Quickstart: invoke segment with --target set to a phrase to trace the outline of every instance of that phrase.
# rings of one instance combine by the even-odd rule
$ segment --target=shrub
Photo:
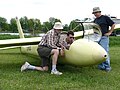
[[[0,36],[0,40],[11,39],[15,39],[20,38],[19,35],[15,35],[5,34],[1,34]],[[27,38],[32,36],[25,36]]]

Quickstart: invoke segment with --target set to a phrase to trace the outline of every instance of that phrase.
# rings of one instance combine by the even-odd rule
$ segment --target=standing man
[[[100,26],[102,34],[102,36],[99,42],[98,43],[105,49],[108,54],[108,59],[107,57],[106,61],[98,65],[98,68],[101,70],[110,71],[111,70],[110,61],[109,53],[108,53],[109,51],[109,35],[111,35],[111,34],[114,30],[115,25],[113,21],[107,16],[103,15],[101,15],[101,11],[99,7],[94,7],[93,10],[92,14],[94,14],[96,18],[95,17],[94,23],[98,24]],[[109,31],[109,25],[111,27]]]
[[[62,22],[56,22],[53,27],[53,29],[47,32],[42,38],[38,46],[38,50],[37,48],[38,53],[41,58],[41,67],[38,67],[31,65],[27,62],[21,67],[21,71],[23,71],[27,69],[31,69],[35,70],[46,71],[48,70],[48,66],[51,55],[52,55],[52,67],[51,74],[61,75],[62,73],[63,72],[59,72],[56,68],[58,58],[61,44],[59,42],[61,31],[63,28],[62,24],[60,23]]]

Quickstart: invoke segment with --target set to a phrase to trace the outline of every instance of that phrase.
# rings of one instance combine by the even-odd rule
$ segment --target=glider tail
[[[19,20],[16,16],[16,22],[19,34],[20,38],[24,38],[24,34]]]

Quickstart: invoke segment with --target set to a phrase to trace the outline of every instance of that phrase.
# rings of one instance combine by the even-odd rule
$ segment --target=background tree
[[[53,17],[51,17],[50,16],[49,21],[53,26],[55,22],[55,18]]]
[[[7,19],[6,19],[2,17],[0,17],[0,31],[5,32],[9,31],[10,28],[8,22],[7,24]]]
[[[47,21],[48,22],[43,22],[42,29],[43,32],[45,33],[53,28],[53,27],[52,23]]]
[[[22,17],[19,19],[21,24],[21,26],[24,32],[28,32],[29,27],[28,23],[28,19],[25,15],[24,17]]]
[[[62,30],[67,31],[69,30],[69,28],[68,24],[65,24],[64,27],[65,28]]]
[[[32,33],[30,34],[34,36],[34,19],[29,19],[28,22],[28,32]]]
[[[70,22],[69,29],[75,31],[81,31],[82,30],[82,26],[78,23],[77,24],[76,20],[74,20]]]
[[[13,33],[18,32],[17,27],[16,21],[15,18],[12,18],[10,21],[10,31]]]
[[[42,29],[42,27],[41,23],[39,19],[35,19],[34,22],[34,26],[35,34],[38,33],[40,33]]]

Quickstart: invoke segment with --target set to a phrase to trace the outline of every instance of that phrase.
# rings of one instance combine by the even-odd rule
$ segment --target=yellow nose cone
[[[106,60],[107,56],[107,54],[105,50],[97,43],[92,41],[88,41],[87,39],[81,39],[74,41],[72,45],[71,44],[70,49],[65,51],[65,55],[64,60],[65,58],[64,62],[75,65],[80,66],[85,66],[98,64]]]

